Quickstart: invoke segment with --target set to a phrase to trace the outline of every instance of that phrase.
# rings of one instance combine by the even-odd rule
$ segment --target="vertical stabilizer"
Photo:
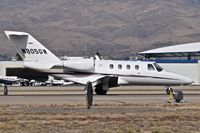
[[[37,66],[38,65],[42,64],[44,65],[48,65],[49,67],[53,64],[59,63],[60,61],[61,60],[57,57],[50,51],[45,47],[42,44],[29,34],[24,32],[10,31],[5,31],[5,33],[9,40],[11,40],[15,45],[16,49],[18,53],[22,58],[25,62],[32,62],[33,65],[33,62],[38,62]]]

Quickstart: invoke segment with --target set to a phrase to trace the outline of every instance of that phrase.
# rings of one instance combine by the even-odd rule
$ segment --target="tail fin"
[[[41,62],[37,64],[37,65],[41,64],[46,65],[43,63],[52,62],[48,64],[54,64],[60,62],[60,59],[57,57],[50,51],[45,47],[42,44],[29,34],[24,32],[10,31],[5,31],[5,33],[9,40],[10,40],[14,43],[18,53],[22,58],[25,62],[33,62],[31,63],[32,65],[34,61],[35,62]],[[51,67],[49,65],[47,66]]]

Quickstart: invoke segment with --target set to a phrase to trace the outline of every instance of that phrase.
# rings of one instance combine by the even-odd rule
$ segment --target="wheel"
[[[92,83],[90,82],[88,82],[85,87],[86,93],[86,104],[88,109],[90,109],[92,105],[93,101],[93,90]]]
[[[96,87],[95,92],[97,95],[106,95],[107,94],[107,90],[102,90],[104,89],[100,87]]]
[[[8,95],[8,90],[7,85],[4,85],[4,95]]]
[[[166,89],[166,92],[169,96],[170,93],[170,89],[173,93],[173,89],[169,87]]]

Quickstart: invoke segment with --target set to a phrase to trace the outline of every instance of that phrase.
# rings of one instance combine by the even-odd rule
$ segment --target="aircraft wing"
[[[105,75],[95,74],[91,74],[85,75],[85,74],[83,75],[79,74],[81,75],[75,74],[54,74],[51,76],[62,79],[66,81],[71,81],[75,83],[80,83],[78,84],[86,85],[88,81],[92,82],[93,84],[93,86],[99,83],[97,82],[101,82],[101,79],[103,79],[109,76]]]

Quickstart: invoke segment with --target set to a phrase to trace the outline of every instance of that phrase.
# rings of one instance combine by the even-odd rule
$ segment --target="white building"
[[[159,64],[166,70],[184,75],[192,79],[193,79],[195,85],[200,85],[200,42],[198,43],[193,43],[176,45],[154,49],[138,53],[140,55],[144,56],[145,58],[145,60],[155,60],[155,62]]]
[[[17,76],[17,77],[31,80],[32,79],[37,79],[39,81],[44,81],[48,80],[48,74],[44,73],[42,73],[35,71],[31,69],[26,68],[23,66],[23,62],[21,61],[0,61],[0,75],[3,76]]]

